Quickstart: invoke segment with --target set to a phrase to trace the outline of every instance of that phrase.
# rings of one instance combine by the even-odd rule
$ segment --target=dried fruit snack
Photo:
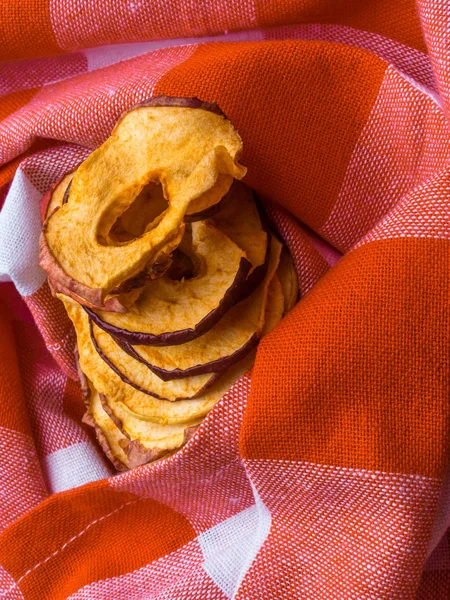
[[[162,347],[122,344],[123,349],[134,357],[147,365],[153,372],[166,381],[199,374],[224,372],[250,352],[257,344],[262,334],[265,318],[265,311],[269,285],[277,268],[282,247],[280,242],[276,238],[272,237],[270,245],[271,250],[264,282],[249,296],[239,302],[226,313],[213,328],[203,335],[187,343],[180,345]]]
[[[149,283],[136,303],[125,313],[118,313],[86,309],[92,320],[100,327],[118,339],[133,344],[156,345],[160,346],[178,344],[192,340],[209,330],[236,302],[240,298],[251,264],[246,257],[246,253],[209,221],[201,221],[192,224],[192,250],[186,249],[197,264],[198,273],[195,277],[178,281],[165,276]]]
[[[53,212],[45,222],[40,242],[40,264],[47,271],[57,292],[59,284],[76,295],[76,301],[111,310],[118,310],[114,305],[106,307],[104,303],[108,294],[126,280],[136,276],[152,263],[170,238],[178,232],[187,211],[200,212],[219,201],[229,189],[234,178],[241,179],[247,170],[236,162],[242,150],[241,139],[230,122],[214,104],[203,103],[195,99],[180,99],[157,97],[134,107],[120,119],[108,140],[88,157],[77,169],[71,183],[69,201]],[[142,235],[124,242],[111,237],[117,222],[147,185],[151,187],[161,186],[167,207]]]

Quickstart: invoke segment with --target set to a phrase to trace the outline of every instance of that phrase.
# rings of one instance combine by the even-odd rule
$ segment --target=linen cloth
[[[0,598],[5,599],[344,599],[442,599],[450,597],[450,485],[447,473],[450,451],[450,179],[449,107],[450,97],[450,2],[446,0],[255,0],[204,2],[197,0],[3,0],[0,10],[0,203],[0,400]],[[207,418],[185,448],[166,460],[116,476],[81,419],[83,407],[73,364],[74,332],[60,303],[51,296],[44,272],[38,267],[39,203],[44,192],[106,139],[122,111],[155,94],[193,96],[218,103],[243,137],[247,182],[263,198],[272,221],[294,256],[301,292],[300,302],[260,345],[254,369],[235,384]]]

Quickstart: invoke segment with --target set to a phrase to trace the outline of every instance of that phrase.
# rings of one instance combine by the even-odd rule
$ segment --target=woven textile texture
[[[204,2],[197,0],[3,0],[0,9],[0,487],[0,600],[264,599],[359,600],[442,600],[450,598],[450,142],[450,0],[224,0]],[[43,194],[106,139],[122,111],[155,94],[190,96],[217,102],[243,136],[246,182],[262,197],[273,224],[293,254],[301,291],[299,303],[261,343],[254,366],[218,403],[184,448],[167,460],[117,475],[101,453],[90,429],[81,423],[83,408],[73,357],[75,334],[61,304],[51,296],[44,272],[38,267],[39,207]]]

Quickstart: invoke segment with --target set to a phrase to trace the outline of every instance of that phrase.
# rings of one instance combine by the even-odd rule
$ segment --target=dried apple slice
[[[87,410],[81,421],[94,428],[96,436],[100,446],[107,457],[118,471],[123,471],[127,469],[126,462],[126,456],[120,444],[121,441],[126,439],[124,435],[117,427],[115,423],[103,409],[102,404],[101,395],[97,392],[80,367],[78,350],[76,348],[75,352],[78,375],[82,393],[83,400]]]
[[[280,263],[277,272],[282,288],[285,301],[284,312],[287,313],[294,307],[298,300],[299,288],[297,275],[294,263],[291,255],[285,246],[284,246],[280,259]]]
[[[129,242],[154,228],[161,220],[168,207],[168,202],[164,197],[162,185],[151,184],[144,187],[126,211],[122,213],[112,227],[107,236],[108,243],[113,244]]]
[[[147,421],[166,424],[183,423],[190,423],[205,416],[241,376],[250,370],[255,358],[255,350],[242,360],[234,365],[202,396],[193,400],[182,400],[172,403],[162,400],[157,400],[136,391],[128,391],[123,400],[119,400],[108,397],[108,402],[113,413],[117,405],[134,417]],[[109,404],[109,398],[115,401]]]
[[[145,267],[139,274],[123,282],[118,286],[112,290],[110,295],[108,295],[106,301],[115,294],[120,295],[136,289],[142,289],[149,282],[162,276],[170,268],[172,261],[171,253],[177,248],[184,236],[186,226],[182,224],[174,236],[170,238],[162,248],[153,262]],[[93,308],[102,308],[93,306],[89,303],[85,301],[84,305]],[[123,311],[114,311],[118,313]]]
[[[134,416],[124,408],[105,396],[100,396],[102,406],[104,410],[129,442],[137,441],[146,450],[158,450],[168,451],[176,449],[182,446],[193,433],[204,418],[198,419],[187,423],[171,424],[164,425],[144,420]]]
[[[191,341],[181,345],[160,347],[150,346],[132,346],[128,344],[121,344],[122,348],[136,359],[142,362],[157,375],[165,381],[208,373],[223,373],[247,355],[257,344],[261,336],[265,319],[265,308],[269,285],[277,269],[282,247],[280,242],[272,236],[270,258],[265,280],[251,295],[231,308],[213,328],[203,335]],[[284,300],[281,292],[281,299],[284,307]]]
[[[98,393],[80,368],[79,363],[79,356],[77,352],[78,372],[84,400],[87,410],[82,421],[94,428],[98,442],[108,458],[119,471],[158,460],[171,454],[187,442],[195,431],[200,420],[180,425],[160,425],[138,419],[117,407],[114,408],[118,416],[112,413],[105,397]]]
[[[213,213],[216,204],[220,202],[223,196],[225,196],[233,182],[233,176],[226,174],[219,174],[216,180],[214,187],[202,194],[202,196],[192,201],[187,210],[185,216],[186,221],[194,222],[195,220],[199,220],[199,215],[203,215],[208,214],[208,212]]]
[[[232,307],[240,296],[251,266],[243,251],[223,233],[208,221],[192,223],[192,256],[197,263],[198,275],[192,278],[179,281],[163,277],[149,283],[136,303],[131,306],[128,312],[123,314],[85,309],[94,323],[118,339],[127,343],[159,346],[180,344],[190,341],[205,333]]]
[[[127,470],[127,457],[122,447],[120,442],[126,442],[126,438],[103,409],[100,396],[97,391],[93,390],[92,394],[90,395],[89,406],[88,410],[83,417],[83,422],[94,428],[98,443],[107,457],[118,471],[123,471]]]
[[[77,304],[70,302],[66,298],[59,296],[63,300],[68,314],[76,329],[80,364],[81,369],[101,393],[109,395],[99,384],[100,379],[111,376],[113,372],[127,385],[132,387],[144,394],[160,399],[171,401],[194,398],[202,394],[218,377],[215,373],[210,373],[168,382],[163,381],[143,364],[126,353],[109,334],[91,322],[83,309]],[[105,372],[103,365],[107,367]],[[96,359],[99,358],[102,364]]]
[[[135,389],[123,381],[120,376],[107,365],[96,351],[90,337],[87,316],[81,307],[72,301],[61,297],[65,304],[67,311],[77,330],[77,339],[80,367],[92,383],[96,390],[106,398],[112,411],[117,402],[121,407],[150,422],[168,425],[180,423],[190,423],[205,416],[214,405],[234,382],[250,367],[254,358],[252,353],[239,363],[235,365],[199,398],[174,402],[159,399]],[[160,381],[161,385],[167,386],[167,383]]]
[[[184,443],[188,441],[197,428],[199,421],[179,426],[164,426],[142,421],[127,414],[123,416],[129,429],[138,433],[141,439],[133,438],[122,422],[111,412],[104,396],[97,391],[80,368],[78,351],[75,350],[76,359],[80,384],[85,405],[87,410],[83,417],[83,422],[94,428],[97,439],[101,448],[118,471],[123,471],[130,468],[165,458],[171,455]],[[179,434],[183,430],[183,436],[181,440]],[[141,427],[144,422],[145,430]]]
[[[231,190],[218,202],[210,206],[206,209],[196,213],[189,214],[185,214],[184,221],[186,223],[191,223],[204,220],[210,219],[217,215],[220,212],[227,201],[231,192]]]
[[[188,209],[198,212],[219,201],[234,178],[241,179],[247,170],[236,162],[242,148],[242,141],[230,122],[217,107],[194,99],[155,98],[140,104],[122,117],[108,140],[79,166],[72,180],[69,201],[53,213],[45,223],[40,241],[40,264],[52,279],[92,305],[101,306],[109,293],[123,282],[139,274],[156,256],[179,228]],[[112,243],[111,232],[117,221],[127,210],[144,187],[150,184],[161,185],[168,205],[156,224],[140,236],[127,242]]]
[[[68,202],[69,198],[70,190],[73,177],[71,177],[69,182],[64,193],[62,200],[62,204],[66,204]]]
[[[127,384],[144,393],[158,398],[172,401],[195,398],[203,394],[217,379],[218,375],[214,373],[209,373],[197,376],[191,376],[173,381],[165,382],[140,361],[134,358],[122,349],[116,341],[106,332],[97,326],[84,315],[76,323],[77,334],[79,337],[84,335],[81,330],[88,326],[90,333],[91,339],[96,351],[106,364]]]
[[[117,470],[121,471],[152,462],[167,456],[182,447],[190,438],[199,423],[180,425],[160,425],[139,419],[116,407],[116,411],[123,416],[123,422],[112,414],[106,402],[105,397],[99,394],[91,385],[88,402],[88,409],[83,418],[84,422],[94,428],[97,439],[102,449]]]
[[[83,422],[93,427],[100,446],[107,457],[118,471],[123,471],[158,460],[167,455],[169,451],[158,447],[147,448],[141,444],[138,440],[131,440],[126,436],[120,430],[104,409],[102,401],[102,396],[95,389],[92,393],[89,408],[83,418]],[[184,442],[184,437],[177,447],[178,449]]]
[[[241,248],[245,251],[248,259],[252,266],[247,278],[246,288],[242,292],[243,297],[248,296],[263,280],[267,271],[269,252],[269,234],[262,220],[256,197],[249,187],[240,182],[235,182],[227,195],[220,204],[221,208],[220,212],[211,219],[213,223]]]
[[[106,311],[119,312],[126,312],[127,308],[136,301],[147,282],[164,274],[171,264],[171,253],[176,249],[184,235],[185,227],[183,223],[174,236],[168,240],[152,264],[147,266],[143,271],[136,276],[125,281],[108,295],[103,302],[103,307]],[[144,229],[149,217],[149,209],[143,210],[143,202],[142,198],[147,199],[148,191],[139,195],[139,201],[135,202],[131,206],[117,223],[117,230],[125,236],[132,237]],[[45,219],[64,203],[68,201],[68,193],[74,172],[72,172],[62,178],[42,199],[40,208],[41,212],[41,220],[45,221]],[[59,281],[54,281],[49,276],[49,286],[53,293],[61,293],[91,308],[102,308],[92,304],[79,296],[76,292],[68,288]],[[161,205],[151,208],[158,211]]]
[[[142,289],[133,290],[134,289],[106,299],[105,302],[105,310],[110,310],[114,312],[125,312],[128,306],[134,303],[141,293]],[[53,296],[58,297],[59,293],[79,303],[83,303],[86,305],[85,301],[79,297],[77,295],[58,283],[48,278],[48,284]],[[91,308],[97,308],[97,307],[88,303]]]
[[[70,172],[57,182],[42,198],[40,204],[40,215],[41,223],[44,223],[47,217],[63,204],[67,189],[74,175],[74,172]]]
[[[266,335],[276,327],[283,317],[285,306],[285,300],[281,284],[278,276],[276,273],[272,279],[268,290],[268,294],[265,312],[264,325],[262,334]]]

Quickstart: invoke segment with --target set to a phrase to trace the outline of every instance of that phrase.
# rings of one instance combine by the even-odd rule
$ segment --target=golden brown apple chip
[[[123,282],[137,275],[153,262],[169,239],[177,232],[189,207],[195,212],[219,201],[235,178],[240,179],[245,175],[245,168],[236,163],[242,148],[241,139],[229,121],[216,107],[194,100],[157,98],[137,106],[120,119],[110,138],[78,167],[71,183],[69,200],[49,216],[44,226],[40,244],[40,263],[52,279],[92,305],[103,306],[108,293]],[[162,192],[168,207],[155,217],[157,210],[149,214],[154,216],[141,235],[124,242],[120,227],[128,220],[124,215],[145,187],[162,185]]]
[[[208,221],[192,223],[192,236],[191,251],[193,260],[196,264],[197,276],[180,281],[164,276],[149,283],[139,298],[126,313],[116,313],[86,309],[92,320],[100,327],[121,341],[138,344],[151,345],[170,345],[183,343],[198,337],[210,329],[235,303],[239,298],[251,265],[242,250],[223,233]]]

